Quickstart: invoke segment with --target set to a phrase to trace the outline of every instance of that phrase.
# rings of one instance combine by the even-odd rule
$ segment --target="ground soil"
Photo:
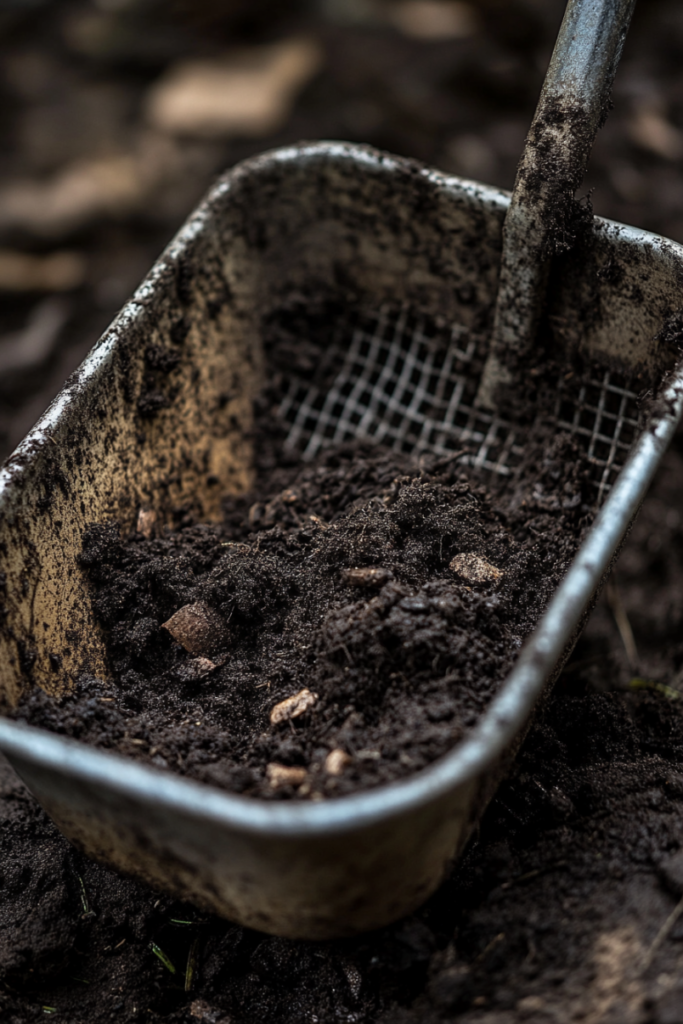
[[[543,716],[529,735],[511,775],[498,793],[461,865],[419,912],[395,925],[359,939],[328,943],[297,943],[263,936],[200,914],[83,859],[63,840],[8,768],[2,774],[0,842],[3,883],[0,892],[0,1017],[14,1024],[41,1019],[47,1013],[76,1024],[122,1021],[255,1024],[358,1022],[505,1024],[570,1020],[670,1024],[682,1021],[683,918],[670,920],[683,891],[683,703],[677,696],[683,657],[683,437],[667,457],[612,578],[636,639],[638,666],[629,665],[609,602],[601,599]],[[188,957],[194,965],[189,992],[184,989]],[[649,689],[628,688],[633,677],[648,681]],[[173,975],[154,948],[176,969]]]

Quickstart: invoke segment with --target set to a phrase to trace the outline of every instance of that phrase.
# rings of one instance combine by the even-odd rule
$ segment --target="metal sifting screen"
[[[375,313],[359,312],[337,326],[313,381],[291,375],[287,380],[279,414],[289,425],[287,444],[311,459],[321,448],[354,439],[369,439],[403,452],[430,451],[443,457],[460,451],[462,461],[477,469],[500,475],[510,474],[523,455],[524,429],[474,405],[483,363],[483,338],[458,325],[448,327],[405,310],[381,309]],[[626,381],[599,367],[589,377],[579,378],[571,373],[557,379],[554,415],[560,428],[576,436],[591,459],[598,502],[602,501],[616,477],[639,430],[636,397]]]

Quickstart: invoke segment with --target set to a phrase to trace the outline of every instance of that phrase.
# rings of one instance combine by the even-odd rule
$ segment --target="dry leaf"
[[[302,715],[312,707],[318,699],[318,695],[305,688],[296,694],[275,705],[270,712],[270,722],[275,725],[287,720],[293,719]]]

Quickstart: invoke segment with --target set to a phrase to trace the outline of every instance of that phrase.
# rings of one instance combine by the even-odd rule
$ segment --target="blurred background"
[[[302,139],[331,138],[365,142],[430,163],[441,169],[509,188],[564,9],[564,0],[131,0],[0,0],[0,460],[19,442],[128,297],[218,173],[254,152]],[[595,146],[590,172],[580,194],[590,193],[595,212],[683,241],[683,6],[675,0],[641,0],[614,88],[614,109]]]

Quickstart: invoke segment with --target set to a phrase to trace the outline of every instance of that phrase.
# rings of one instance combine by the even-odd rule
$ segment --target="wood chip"
[[[85,257],[80,253],[68,251],[54,252],[48,255],[40,256],[2,248],[0,252],[0,290],[21,292],[32,291],[68,291],[81,286],[85,282],[87,271],[87,263]]]
[[[348,585],[360,587],[378,587],[383,585],[389,581],[392,577],[392,573],[387,569],[378,567],[363,567],[359,568],[346,569],[343,573],[344,580]]]
[[[331,751],[327,756],[324,763],[324,769],[327,774],[335,776],[341,775],[346,767],[352,762],[352,758],[343,750],[338,748]]]
[[[496,582],[503,578],[503,572],[498,569],[481,556],[473,553],[462,553],[455,556],[450,563],[450,569],[471,583]]]
[[[305,768],[286,766],[275,763],[267,764],[266,773],[270,785],[274,788],[278,788],[289,785],[294,786],[299,786],[305,781],[307,773]]]
[[[226,635],[224,622],[219,615],[201,601],[181,608],[161,627],[168,630],[172,637],[190,653],[206,659],[213,653],[225,645]]]
[[[643,101],[636,106],[635,112],[627,127],[632,140],[641,147],[652,152],[665,159],[673,161],[680,159],[683,154],[683,133],[668,120],[665,113],[656,102]]]
[[[476,11],[473,5],[457,0],[400,0],[389,7],[389,16],[396,28],[408,37],[431,41],[467,38],[476,33],[479,27]]]
[[[270,712],[270,722],[274,725],[301,716],[315,704],[318,698],[318,695],[305,688],[296,694],[275,705]]]
[[[282,42],[232,51],[221,60],[198,58],[175,63],[160,80],[152,86],[146,101],[147,118],[157,128],[170,133],[211,139],[237,135],[255,137],[269,134],[282,128],[286,122],[298,93],[322,65],[323,55],[317,43],[309,39],[289,39]]]
[[[157,519],[157,515],[155,511],[151,509],[140,508],[137,521],[137,532],[142,535],[145,539],[150,539],[154,536]]]

